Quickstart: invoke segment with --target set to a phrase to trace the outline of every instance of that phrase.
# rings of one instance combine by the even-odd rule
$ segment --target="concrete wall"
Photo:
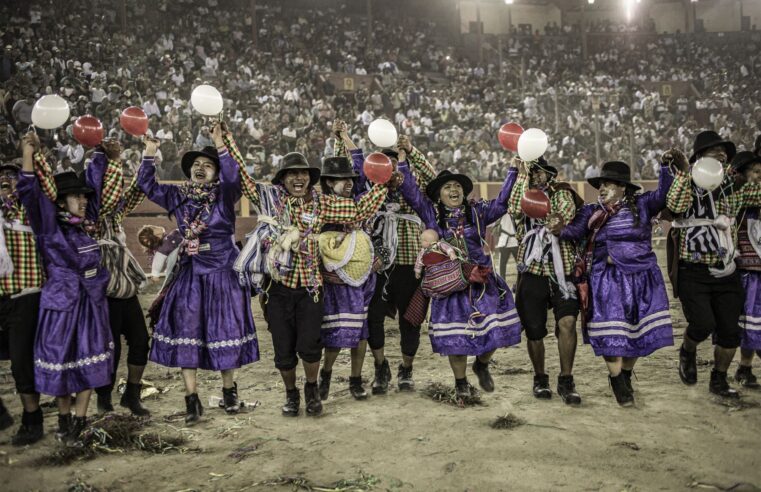
[[[522,24],[530,24],[533,31],[542,31],[547,23],[555,22],[558,26],[561,25],[561,10],[554,5],[539,5],[515,4],[510,7],[511,16],[508,15],[508,8],[502,3],[493,4],[482,2],[480,6],[480,16],[484,26],[484,33],[491,34],[507,33],[510,16],[513,27]],[[475,22],[477,18],[477,9],[476,2],[472,0],[464,0],[459,2],[460,22],[460,33],[469,33],[470,22]]]

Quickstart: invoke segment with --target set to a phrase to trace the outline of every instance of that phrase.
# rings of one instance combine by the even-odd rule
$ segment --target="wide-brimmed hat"
[[[631,170],[629,165],[621,161],[611,161],[603,164],[600,176],[591,178],[587,180],[595,189],[599,189],[602,182],[605,181],[610,181],[625,185],[636,190],[641,187],[631,182]]]
[[[347,157],[330,157],[323,160],[320,178],[336,178],[340,179],[351,178],[357,178],[358,174],[354,172],[352,164]]]
[[[190,178],[190,169],[197,157],[206,157],[213,161],[219,169],[219,156],[216,148],[212,146],[208,146],[199,151],[188,151],[182,156],[181,163],[181,168],[186,177]]]
[[[290,152],[281,159],[277,172],[270,182],[275,185],[282,184],[283,176],[290,170],[308,170],[310,177],[310,181],[309,185],[312,186],[317,183],[321,174],[319,168],[311,167],[308,162],[305,156],[297,152]]]
[[[69,194],[90,194],[94,192],[94,190],[86,184],[84,173],[79,175],[71,170],[54,175],[54,180],[57,191],[57,198],[61,198]]]
[[[747,167],[753,164],[757,163],[761,163],[761,156],[756,155],[753,151],[743,151],[738,153],[737,153],[731,163],[731,167],[737,172],[741,172]]]
[[[698,134],[695,139],[693,149],[693,153],[689,160],[690,163],[694,163],[698,159],[698,155],[707,150],[713,147],[719,146],[723,146],[726,152],[728,161],[732,161],[732,160],[736,153],[736,149],[735,144],[730,141],[722,139],[715,131],[703,131]]]
[[[754,153],[758,155],[759,154],[761,154],[761,134],[759,134],[756,138],[754,146]]]
[[[456,181],[462,186],[464,193],[464,197],[467,198],[473,189],[473,184],[471,179],[467,176],[463,174],[455,174],[447,170],[443,170],[426,186],[426,195],[433,201],[437,201],[439,198],[439,191],[444,184],[450,181]]]
[[[556,177],[558,174],[558,170],[554,166],[550,165],[546,159],[541,155],[536,161],[532,163],[532,165],[549,174],[553,177]]]
[[[10,160],[8,161],[0,162],[0,171],[7,170],[11,170],[17,172],[21,171],[21,167],[17,162]]]
[[[391,158],[398,160],[399,155],[398,152],[392,149],[388,148],[381,150],[381,153]]]

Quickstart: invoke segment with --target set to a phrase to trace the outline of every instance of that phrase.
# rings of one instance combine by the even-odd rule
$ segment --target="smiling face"
[[[18,177],[18,173],[11,169],[5,169],[0,172],[0,198],[5,199],[10,195],[15,192]]]
[[[454,180],[446,182],[441,188],[439,193],[441,202],[446,206],[452,208],[462,205],[465,197],[463,188],[461,184]]]
[[[600,185],[599,192],[600,197],[603,203],[607,205],[612,205],[623,199],[626,188],[625,186],[616,182],[603,180]]]
[[[306,196],[308,191],[310,180],[309,170],[303,169],[294,169],[286,172],[282,180],[283,185],[291,196],[298,198],[302,198]]]
[[[78,194],[69,194],[65,195],[62,205],[65,210],[77,217],[84,218],[85,216],[88,200],[86,195],[80,193]]]
[[[206,184],[214,182],[217,178],[218,170],[216,163],[207,157],[199,156],[193,162],[190,169],[190,180],[195,183]]]
[[[337,195],[346,198],[351,198],[353,186],[354,182],[351,178],[341,178],[343,179],[326,178],[325,182],[332,192]]]

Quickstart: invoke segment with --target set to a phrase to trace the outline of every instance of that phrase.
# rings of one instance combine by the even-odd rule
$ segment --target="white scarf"
[[[549,251],[552,255],[553,270],[562,295],[563,299],[567,299],[576,298],[575,289],[570,282],[566,280],[559,238],[551,233],[545,226],[532,228],[523,238],[523,243],[528,246],[524,255],[524,263],[530,266],[533,262],[542,263],[546,263],[546,246],[550,246]]]
[[[14,269],[13,261],[9,254],[6,243],[5,233],[5,229],[31,233],[32,231],[31,227],[24,225],[17,220],[10,221],[6,221],[2,212],[0,209],[0,278],[8,277],[13,273]]]
[[[747,228],[749,241],[757,255],[761,258],[761,220],[755,219],[747,219]]]
[[[379,226],[383,245],[389,252],[389,257],[388,264],[384,266],[384,270],[390,267],[394,263],[398,246],[398,233],[397,229],[399,220],[405,220],[416,224],[421,227],[423,222],[417,215],[397,213],[399,209],[399,205],[394,203],[388,203],[386,206],[386,211],[380,211],[375,215],[381,218]],[[378,232],[377,228],[374,234]]]

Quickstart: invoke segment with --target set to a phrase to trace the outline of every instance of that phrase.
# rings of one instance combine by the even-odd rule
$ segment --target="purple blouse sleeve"
[[[674,181],[674,178],[668,166],[661,166],[658,184],[658,188],[654,191],[644,193],[640,200],[645,206],[649,217],[655,216],[657,214],[666,207],[666,201],[668,192]]]
[[[399,162],[397,169],[404,175],[404,181],[400,188],[401,193],[405,200],[419,216],[427,228],[436,228],[436,215],[434,205],[421,191],[418,186],[415,178],[406,162]]]
[[[26,210],[30,225],[35,234],[39,236],[56,234],[59,230],[59,226],[57,222],[57,207],[41,190],[39,182],[35,173],[20,172],[17,187],[19,198]]]
[[[221,199],[224,204],[224,209],[228,217],[232,216],[234,221],[235,211],[235,205],[240,199],[242,194],[240,172],[237,163],[226,149],[219,154],[220,162],[219,174]]]
[[[182,199],[181,195],[177,186],[158,183],[155,176],[156,171],[155,166],[155,158],[151,157],[144,157],[138,172],[138,185],[150,200],[157,204],[169,212],[173,212],[176,207],[181,203]]]
[[[355,195],[359,195],[367,190],[367,179],[364,173],[364,155],[362,149],[357,148],[350,151],[352,162],[353,171],[359,175],[359,176],[355,185],[354,190]]]
[[[589,234],[588,223],[590,218],[597,205],[587,204],[580,209],[576,214],[573,220],[563,228],[560,235],[560,239],[570,241],[579,241],[585,238]]]
[[[507,212],[509,199],[518,176],[518,170],[515,168],[510,168],[508,172],[500,192],[496,198],[488,201],[482,201],[483,213],[483,220],[485,224],[491,224],[502,217]]]
[[[93,189],[94,193],[88,197],[87,214],[87,218],[91,220],[97,220],[102,203],[102,192],[104,184],[104,178],[108,164],[108,160],[104,152],[98,150],[92,154],[92,159],[85,171],[85,178],[87,185]]]

